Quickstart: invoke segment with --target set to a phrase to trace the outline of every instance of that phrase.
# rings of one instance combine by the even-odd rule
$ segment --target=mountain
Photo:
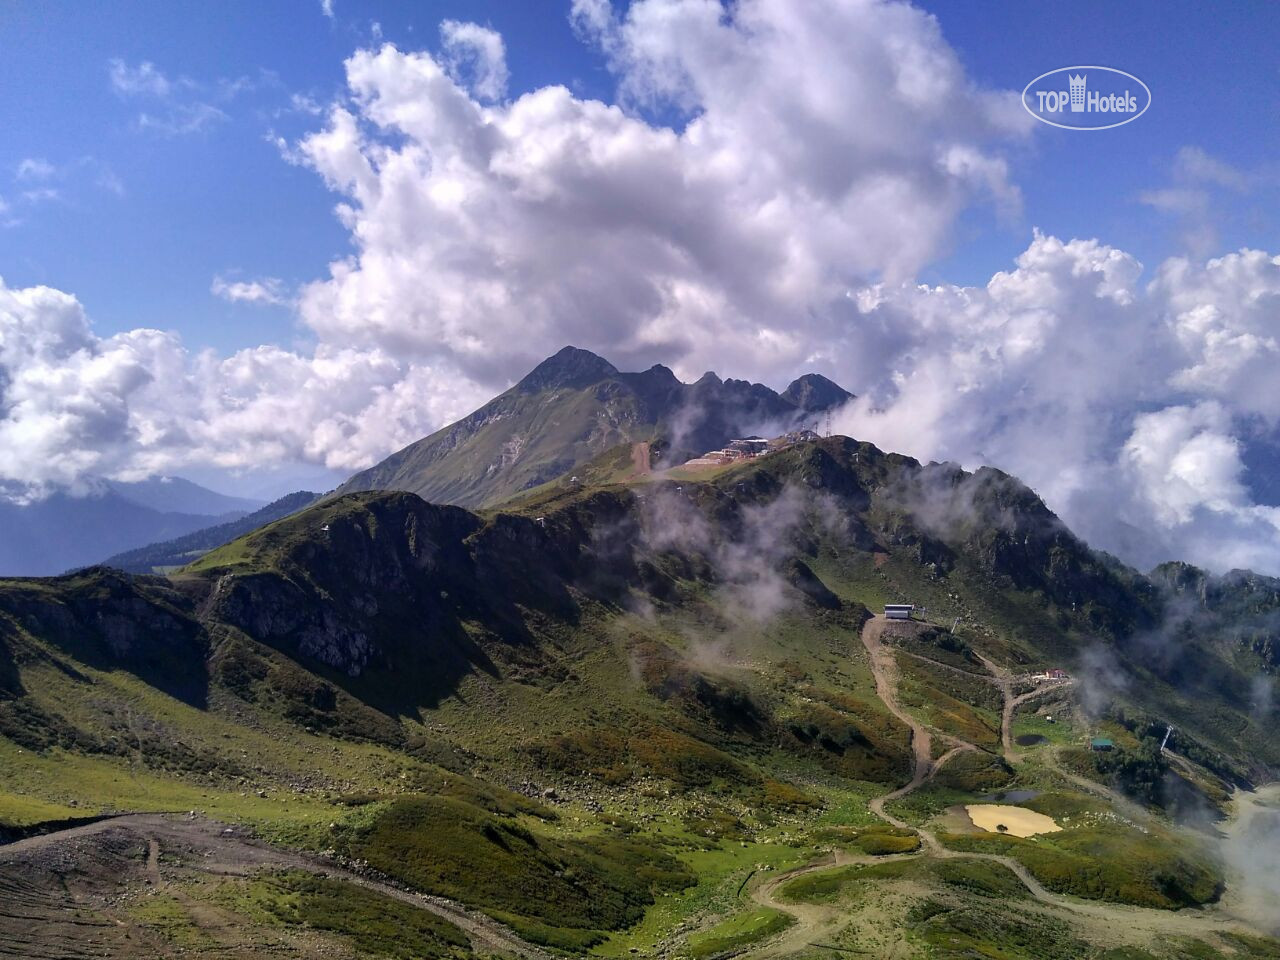
[[[829,379],[818,374],[810,373],[801,376],[791,383],[780,396],[806,412],[820,412],[837,408],[856,397]]]
[[[19,503],[0,500],[0,527],[5,533],[0,539],[0,576],[40,576],[59,573],[75,567],[96,563],[108,556],[153,541],[174,538],[220,521],[224,522],[242,515],[239,511],[215,515],[166,512],[149,507],[106,486],[89,495],[79,497],[60,492],[38,501]]]
[[[134,482],[93,480],[88,493],[80,497],[61,492],[39,500],[0,500],[0,526],[6,533],[0,540],[0,576],[44,576],[100,562],[107,556],[158,540],[168,540],[217,523],[231,521],[263,506],[259,501],[223,495],[178,477],[156,477]]]
[[[1216,576],[1184,563],[1173,562],[1160,565],[1150,575],[1175,602],[1165,631],[1178,643],[1183,645],[1191,635],[1200,640],[1212,640],[1229,653],[1242,656],[1247,652],[1259,658],[1269,672],[1280,671],[1280,579],[1235,569],[1224,575]]]
[[[1265,642],[1275,585],[1247,575],[1220,580],[1181,566],[1145,576],[1087,547],[1025,485],[997,470],[922,463],[841,436],[804,442],[697,477],[547,483],[482,514],[397,491],[360,491],[328,498],[215,549],[172,577],[134,576],[103,567],[45,580],[0,581],[0,835],[52,834],[0,849],[0,889],[21,891],[21,910],[0,911],[0,934],[52,956],[74,955],[91,927],[95,956],[165,955],[195,945],[210,955],[394,956],[559,955],[709,957],[744,951],[813,957],[812,942],[856,952],[902,943],[896,956],[1139,959],[1278,956],[1265,844],[1222,817],[1280,769],[1280,712],[1260,695],[1273,676]],[[530,386],[535,396],[629,382],[577,355]],[[626,444],[581,465],[582,477],[604,476]],[[115,810],[135,815],[58,833],[64,822]],[[901,601],[917,604],[913,622],[872,616]]]
[[[796,380],[781,395],[763,385],[706,374],[693,384],[681,383],[669,369],[659,364],[642,373],[624,373],[591,352],[567,346],[543,362],[509,390],[461,420],[401,450],[338,487],[338,494],[381,489],[413,492],[430,501],[475,507],[494,504],[567,472],[622,442],[653,440],[665,463],[676,464],[738,436],[761,432],[782,432],[853,396],[830,381],[813,373]]]
[[[103,560],[101,564],[133,573],[162,572],[162,568],[176,568],[190,563],[206,552],[229,542],[264,525],[289,515],[313,503],[320,495],[307,491],[300,491],[285,496],[256,511],[227,522],[204,528],[182,536],[120,553]]]
[[[251,512],[264,506],[263,501],[221,494],[179,477],[160,476],[132,482],[106,481],[105,486],[120,497],[132,503],[159,512],[211,516]]]

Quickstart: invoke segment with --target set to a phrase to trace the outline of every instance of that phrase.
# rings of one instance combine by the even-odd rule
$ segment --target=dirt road
[[[1097,921],[1098,935],[1120,943],[1141,943],[1153,937],[1174,934],[1197,936],[1226,932],[1250,933],[1252,929],[1212,909],[1186,910],[1176,912],[1081,900],[1050,892],[1018,861],[1003,855],[952,851],[944,846],[929,828],[915,827],[924,844],[920,855],[942,859],[980,859],[998,863],[1015,875],[1041,907],[1064,911]],[[884,821],[902,829],[910,826],[884,809],[887,802],[907,795],[929,781],[954,755],[978,747],[949,736],[955,746],[936,760],[932,758],[932,732],[902,707],[897,694],[899,675],[893,651],[881,642],[888,621],[877,616],[868,621],[862,633],[878,695],[888,711],[912,730],[913,770],[908,784],[869,801],[868,808]],[[836,907],[779,901],[777,893],[782,884],[800,875],[858,861],[846,854],[836,853],[830,858],[776,877],[754,889],[753,898],[757,903],[790,913],[797,921],[785,934],[756,950],[757,955],[770,956],[803,949],[836,923],[840,914]],[[984,660],[1006,695],[1002,735],[1007,751],[1012,717],[1018,705],[1046,692],[1048,688],[1018,697],[1013,695],[1010,673]],[[879,862],[902,857],[874,858]]]
[[[651,447],[649,442],[643,441],[632,444],[632,459],[635,476],[645,475],[651,473]]]
[[[0,890],[8,873],[31,876],[57,869],[77,869],[77,859],[99,855],[99,848],[141,840],[146,848],[145,881],[157,887],[166,881],[164,853],[171,850],[184,866],[167,868],[183,875],[248,876],[261,869],[290,869],[303,870],[352,883],[441,917],[465,931],[478,951],[512,955],[529,960],[550,960],[549,955],[490,918],[444,898],[415,893],[353,871],[319,857],[276,847],[249,837],[244,831],[203,819],[161,814],[130,814],[0,846]],[[10,916],[0,907],[0,955],[7,937],[6,920],[22,919],[19,915]],[[104,842],[109,836],[111,843],[84,844],[89,837]],[[85,956],[115,956],[110,952],[89,952]]]
[[[1214,908],[1168,911],[1077,899],[1048,891],[1019,861],[1003,855],[952,851],[944,846],[929,828],[915,827],[923,842],[922,853],[879,858],[858,858],[838,851],[829,858],[772,878],[752,891],[754,902],[790,913],[798,921],[784,934],[754,951],[756,955],[771,956],[802,950],[833,930],[842,916],[837,906],[792,903],[779,900],[777,894],[782,884],[804,874],[864,860],[877,862],[921,856],[943,859],[980,859],[998,863],[1014,874],[1038,903],[1038,909],[1065,912],[1093,922],[1092,937],[1117,944],[1142,944],[1156,937],[1175,935],[1198,937],[1227,932],[1251,934],[1253,929]],[[881,642],[888,621],[877,616],[866,623],[861,638],[868,653],[878,696],[890,713],[907,725],[912,732],[913,770],[908,784],[869,801],[868,808],[884,821],[902,829],[911,826],[884,810],[887,802],[907,795],[929,781],[950,759],[962,751],[979,749],[972,744],[949,737],[955,746],[936,760],[932,760],[932,732],[900,705],[897,689],[899,677],[893,651]],[[1012,715],[1019,705],[1047,692],[1049,688],[1014,697],[1010,672],[983,659],[1006,695],[1002,737],[1007,748]],[[1109,794],[1103,786],[1084,782]]]
[[[1004,696],[1001,736],[1006,759],[1011,763],[1018,763],[1024,755],[1017,749],[1011,734],[1011,727],[1017,709],[1025,703],[1068,688],[1072,685],[1073,681],[1063,681],[1039,688],[1018,696],[1011,696],[1012,688],[1003,688]]]
[[[1046,905],[1120,925],[1116,930],[1147,935],[1178,933],[1195,936],[1226,931],[1251,933],[1249,928],[1209,908],[1176,912],[1080,900],[1050,892],[1019,862],[1009,857],[994,854],[962,853],[945,848],[933,832],[923,827],[915,827],[922,839],[924,855],[947,859],[964,858],[988,860],[999,863],[1015,874],[1035,899]],[[888,620],[874,616],[864,627],[862,641],[868,652],[878,695],[890,712],[911,728],[914,750],[914,771],[908,785],[868,802],[869,809],[886,822],[899,827],[909,826],[883,809],[885,803],[910,793],[926,782],[954,755],[964,749],[978,749],[973,745],[957,740],[957,746],[936,761],[931,760],[930,731],[902,708],[897,696],[898,673],[893,653],[880,642]],[[1002,739],[1008,736],[1012,715],[1017,706],[1042,692],[1036,691],[1021,697],[1012,697],[1012,682],[1009,672],[981,657],[1006,692]]]
[[[856,864],[882,863],[911,858],[918,854],[896,854],[883,856],[853,855],[839,849],[821,860],[779,874],[756,887],[751,894],[754,903],[790,914],[797,921],[784,932],[755,949],[754,956],[787,956],[801,952],[833,934],[840,922],[845,918],[842,910],[835,904],[801,903],[780,900],[778,896],[781,886],[806,874]]]
[[[836,918],[832,907],[820,904],[784,903],[778,900],[777,893],[782,885],[800,876],[816,871],[830,869],[844,865],[849,861],[839,850],[828,857],[805,866],[779,874],[752,890],[752,899],[759,905],[783,911],[791,915],[796,922],[780,935],[758,948],[757,956],[784,956],[801,952],[825,930],[829,928]]]
[[[943,765],[959,752],[978,749],[971,744],[948,737],[948,741],[955,743],[954,747],[935,761],[932,757],[932,735],[928,728],[918,721],[901,706],[897,696],[899,673],[893,651],[880,641],[888,621],[881,617],[874,617],[863,626],[862,641],[868,653],[878,696],[892,715],[910,728],[913,754],[913,773],[909,782],[901,788],[869,801],[869,807],[875,815],[897,827],[908,828],[908,824],[888,813],[883,807],[886,803],[911,793],[934,776]]]

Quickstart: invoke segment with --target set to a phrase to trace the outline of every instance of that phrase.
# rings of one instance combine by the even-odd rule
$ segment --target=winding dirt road
[[[882,633],[889,622],[881,617],[874,617],[863,626],[862,641],[867,651],[878,696],[890,713],[910,729],[913,754],[913,773],[909,782],[901,788],[869,801],[869,807],[876,816],[897,827],[908,828],[908,824],[888,813],[883,807],[886,803],[911,793],[933,777],[943,765],[959,752],[978,749],[973,745],[949,736],[945,739],[956,745],[935,761],[932,757],[932,733],[901,706],[897,696],[899,673],[893,652],[881,642]]]
[[[815,904],[800,904],[778,899],[777,893],[783,884],[804,874],[859,862],[882,862],[920,855],[942,859],[979,859],[998,863],[1014,874],[1039,904],[1102,921],[1119,943],[1172,934],[1194,936],[1227,932],[1251,934],[1253,929],[1212,909],[1169,911],[1076,899],[1049,891],[1016,859],[996,854],[959,852],[946,848],[928,828],[915,827],[923,842],[922,853],[860,859],[838,851],[828,860],[819,861],[774,877],[757,887],[751,895],[756,903],[789,913],[798,921],[781,936],[757,948],[756,955],[779,955],[808,946],[839,918],[836,908]],[[913,775],[906,785],[869,801],[868,807],[877,817],[898,828],[911,826],[885,810],[885,803],[913,792],[931,779],[955,755],[978,747],[948,735],[947,739],[956,745],[936,760],[932,759],[932,732],[903,708],[897,697],[898,673],[893,651],[880,642],[889,620],[876,616],[866,623],[862,635],[875,681],[877,695],[892,714],[911,729],[913,753]],[[1011,750],[1010,728],[1014,713],[1019,705],[1053,690],[1062,690],[1063,683],[1014,697],[1011,673],[981,657],[1003,692],[1002,740],[1011,761],[1021,760],[1021,755]]]
[[[883,863],[912,858],[918,854],[893,854],[884,856],[854,855],[842,850],[836,850],[824,858],[779,874],[759,885],[751,891],[752,900],[759,905],[789,913],[797,921],[781,934],[756,948],[754,956],[788,956],[815,945],[818,940],[830,934],[843,915],[838,905],[782,901],[778,895],[782,886],[806,874],[857,864]]]
[[[1075,682],[1071,679],[1051,681],[1028,692],[1020,695],[1014,695],[1014,676],[1010,670],[997,664],[975,651],[975,654],[992,676],[991,678],[1001,691],[1003,703],[1001,730],[1001,740],[1006,759],[1011,763],[1018,763],[1023,757],[1023,753],[1017,749],[1011,734],[1012,723],[1017,710],[1021,705],[1049,694],[1069,689]]]
[[[784,932],[773,938],[761,949],[768,955],[784,956],[802,951],[814,938],[818,932],[828,927],[834,919],[832,907],[819,904],[780,902],[777,896],[779,888],[786,883],[808,873],[844,866],[852,861],[847,854],[837,850],[828,857],[805,866],[784,872],[773,877],[751,891],[752,900],[762,906],[780,910],[791,915],[797,921]]]

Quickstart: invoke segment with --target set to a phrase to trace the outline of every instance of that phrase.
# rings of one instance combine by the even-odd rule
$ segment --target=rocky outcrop
[[[202,698],[205,681],[203,665],[209,642],[196,617],[193,602],[161,577],[134,577],[109,568],[99,567],[44,581],[16,581],[0,594],[0,618],[7,618],[17,629],[50,641],[71,653],[80,661],[102,669],[125,669],[184,699]]]

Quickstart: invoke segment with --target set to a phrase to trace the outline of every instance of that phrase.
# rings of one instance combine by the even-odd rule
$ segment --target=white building
[[[886,604],[884,608],[884,615],[887,619],[900,620],[911,620],[914,609],[914,605],[910,604]]]

